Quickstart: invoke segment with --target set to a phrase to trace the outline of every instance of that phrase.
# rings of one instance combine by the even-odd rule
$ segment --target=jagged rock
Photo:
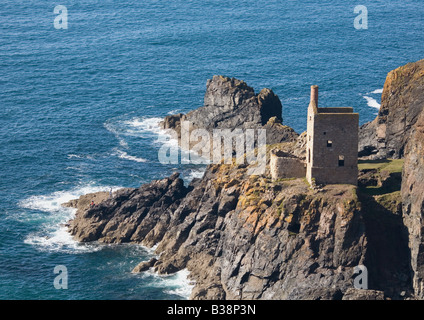
[[[159,241],[165,232],[174,210],[178,207],[180,200],[187,194],[188,190],[184,185],[183,180],[179,178],[179,174],[176,173],[168,178],[154,181],[149,184],[146,184],[137,189],[123,189],[115,192],[111,199],[108,198],[93,207],[81,207],[77,210],[76,217],[70,223],[70,232],[76,240],[83,242],[92,241],[97,241],[109,243],[134,242],[139,242],[148,245],[152,245]],[[78,204],[88,196],[84,196],[79,199]]]
[[[349,288],[343,296],[342,300],[385,300],[385,297],[384,292],[375,290],[366,290],[351,288]]]
[[[307,137],[307,133],[306,131],[297,137],[293,152],[294,155],[303,160],[306,160],[306,153]]]
[[[282,105],[280,100],[276,94],[271,90],[266,88],[255,94],[254,89],[250,87],[243,81],[237,79],[220,76],[215,76],[207,81],[203,106],[186,114],[180,114],[167,116],[159,125],[164,129],[174,129],[180,137],[181,121],[190,121],[190,130],[198,128],[205,129],[210,132],[214,129],[252,129],[267,128],[267,144],[278,143],[284,141],[291,141],[297,138],[298,134],[293,129],[282,125]],[[273,119],[270,123],[266,123],[271,119]]]
[[[410,132],[423,108],[424,104],[424,60],[423,60],[400,67],[388,73],[384,86],[382,97],[381,106],[378,115],[374,121],[364,124],[359,131],[359,155],[373,159],[394,158],[403,158],[405,153],[405,147],[408,141]]]
[[[164,129],[173,129],[177,131],[177,132],[181,132],[181,121],[182,121],[186,120],[186,116],[184,114],[180,113],[178,114],[166,116],[164,119],[161,123],[161,127]]]
[[[85,211],[91,207],[91,203],[94,202],[95,205],[97,205],[105,200],[109,198],[109,192],[104,191],[106,192],[101,192],[91,193],[84,195],[82,195],[79,199],[75,199],[63,204],[61,206],[75,208],[81,211]]]
[[[271,144],[280,143],[288,141],[294,141],[298,138],[299,134],[294,131],[291,127],[283,125],[277,117],[271,117],[268,121],[263,127],[266,131],[267,137],[267,144]],[[306,151],[306,146],[305,149]]]
[[[146,271],[153,267],[157,261],[157,259],[155,258],[153,258],[148,261],[145,261],[138,264],[132,271],[132,273],[138,273]]]

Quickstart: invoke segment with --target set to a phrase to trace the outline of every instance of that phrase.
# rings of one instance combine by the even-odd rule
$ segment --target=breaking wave
[[[89,186],[78,187],[68,191],[58,191],[48,195],[32,196],[19,202],[19,207],[31,210],[23,213],[15,217],[16,220],[29,223],[38,222],[40,226],[36,232],[31,233],[24,239],[24,243],[31,245],[42,251],[56,251],[72,253],[89,252],[100,250],[101,246],[93,244],[82,244],[74,240],[67,230],[66,223],[75,216],[76,209],[63,207],[62,204],[77,198],[82,195],[90,193],[109,190],[111,187]],[[114,190],[120,187],[113,187]]]

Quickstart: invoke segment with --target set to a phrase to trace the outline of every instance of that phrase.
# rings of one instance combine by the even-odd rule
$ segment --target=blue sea
[[[355,5],[350,1],[299,1],[145,0],[68,0],[64,1],[0,0],[0,299],[188,299],[192,285],[185,270],[166,277],[151,272],[135,275],[130,272],[134,266],[154,255],[153,250],[137,245],[79,244],[72,240],[63,225],[76,214],[74,210],[61,207],[62,203],[89,192],[137,186],[179,170],[186,182],[202,174],[202,166],[163,165],[158,162],[159,138],[158,121],[168,114],[192,110],[202,105],[206,81],[216,74],[242,79],[258,91],[265,87],[271,88],[282,100],[284,122],[300,133],[306,129],[306,109],[308,105],[310,84],[320,85],[320,105],[328,107],[353,106],[363,124],[377,115],[386,74],[393,68],[424,58],[424,6],[422,0],[362,1],[357,3],[368,8],[368,29],[359,30],[354,27]],[[68,29],[54,28],[56,4],[66,6],[68,13]],[[56,289],[54,267],[64,265],[68,272],[67,289]]]

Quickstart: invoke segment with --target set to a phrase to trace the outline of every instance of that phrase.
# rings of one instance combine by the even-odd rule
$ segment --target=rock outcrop
[[[373,159],[398,158],[405,158],[401,181],[401,201],[403,222],[409,239],[408,259],[412,270],[413,281],[412,285],[416,298],[424,299],[424,253],[423,249],[424,239],[422,231],[423,227],[422,218],[424,214],[424,87],[424,60],[405,65],[389,72],[384,86],[380,111],[375,120],[363,125],[360,130],[360,136],[359,155]],[[370,178],[374,173],[368,172],[369,177],[363,176],[368,183],[378,183],[387,188],[396,184],[400,180],[398,176],[388,177],[382,181]]]
[[[160,124],[163,129],[174,129],[180,136],[181,128],[181,121],[189,121],[191,130],[199,128],[204,129],[210,132],[215,129],[262,129],[264,125],[267,130],[267,143],[270,144],[294,140],[299,136],[292,128],[282,125],[282,105],[280,100],[271,89],[264,88],[256,95],[254,89],[241,80],[216,75],[207,81],[204,99],[204,105],[186,114],[179,114],[167,116]]]
[[[191,208],[183,221],[179,220],[171,224],[169,231],[160,242],[157,251],[161,256],[155,267],[160,272],[187,267],[196,283],[191,299],[339,299],[350,286],[354,267],[365,260],[366,235],[354,187],[330,188],[321,193],[311,190],[304,179],[292,180],[282,183],[273,183],[269,178],[245,177],[245,169],[236,169],[226,166],[214,166],[209,169],[206,176],[183,201],[176,215]],[[189,206],[191,202],[198,203],[196,207]]]
[[[423,60],[400,67],[388,73],[384,86],[380,110],[376,119],[361,126],[359,133],[359,155],[373,159],[396,158],[403,158],[405,154],[405,149],[411,130],[416,122],[419,115],[423,109],[424,103],[424,60]]]
[[[375,290],[363,290],[351,288],[349,289],[348,289],[344,296],[342,300],[385,300],[384,292]]]
[[[170,177],[143,185],[137,189],[124,188],[116,191],[111,198],[106,199],[92,207],[87,207],[84,200],[93,198],[98,194],[92,194],[84,196],[72,204],[77,207],[76,217],[69,224],[69,230],[76,240],[82,242],[97,241],[106,243],[139,242],[151,247],[166,231],[174,211],[187,193],[189,189],[184,186],[183,180],[179,178],[179,174],[175,173]]]

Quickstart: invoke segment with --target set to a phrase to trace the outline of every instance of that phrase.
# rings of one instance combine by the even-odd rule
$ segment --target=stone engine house
[[[353,108],[349,107],[327,108],[318,108],[318,86],[311,86],[311,100],[308,108],[307,129],[306,172],[306,177],[310,184],[314,179],[317,184],[350,184],[357,185],[358,175],[358,145],[359,113],[353,113]]]
[[[310,184],[350,184],[357,185],[358,175],[358,145],[359,113],[353,113],[353,107],[321,108],[318,107],[318,86],[311,86],[311,99],[308,109],[306,145],[306,163],[300,159],[277,150],[271,150],[270,169],[271,175],[274,180],[282,178],[295,178],[306,177]]]

